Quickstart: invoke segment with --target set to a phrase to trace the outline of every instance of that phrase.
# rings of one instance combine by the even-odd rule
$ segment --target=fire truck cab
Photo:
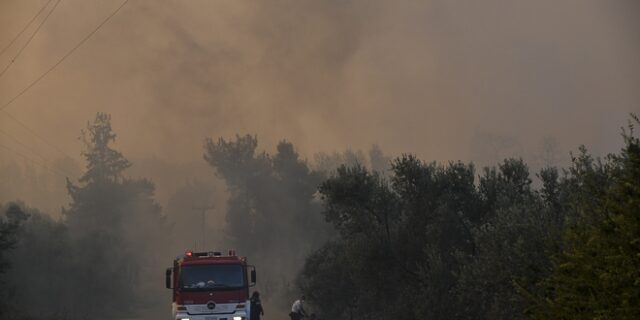
[[[224,255],[220,252],[196,252],[188,251],[183,255],[176,258],[173,262],[173,266],[166,269],[165,280],[167,289],[172,289],[172,311],[174,320],[248,320],[250,314],[249,287],[254,286],[256,282],[256,274],[255,267],[247,264],[246,257],[238,257],[234,250],[229,250],[228,254]]]

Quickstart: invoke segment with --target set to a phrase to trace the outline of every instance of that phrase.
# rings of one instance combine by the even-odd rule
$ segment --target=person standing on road
[[[307,315],[304,309],[303,304],[305,300],[305,296],[303,294],[300,299],[295,301],[292,306],[290,316],[292,320],[301,320],[302,318],[307,316]]]
[[[258,291],[254,291],[250,299],[250,320],[260,320],[261,318],[264,314],[263,308],[261,304],[259,292]]]

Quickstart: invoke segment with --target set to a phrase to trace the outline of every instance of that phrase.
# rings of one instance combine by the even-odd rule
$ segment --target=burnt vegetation
[[[202,231],[219,248],[234,248],[259,268],[259,289],[270,308],[285,310],[301,291],[309,302],[308,308],[324,319],[637,319],[640,313],[640,141],[633,129],[640,124],[633,114],[627,130],[623,131],[623,149],[604,158],[595,158],[581,147],[568,168],[545,167],[534,174],[522,159],[509,158],[493,166],[477,169],[473,163],[454,162],[444,163],[426,162],[410,154],[391,159],[375,146],[367,153],[359,151],[316,155],[313,164],[301,157],[292,143],[282,140],[273,155],[259,150],[257,137],[250,135],[204,140],[204,160],[220,181],[193,180],[176,189],[164,211],[156,199],[152,180],[126,175],[131,163],[112,145],[116,138],[109,115],[99,113],[82,134],[86,166],[78,181],[67,180],[66,189],[71,202],[63,208],[61,220],[17,200],[0,206],[0,319],[109,319],[167,317],[170,301],[162,283],[162,270],[181,248],[197,241]],[[217,203],[208,219],[218,219],[205,224],[206,207],[223,191],[227,203]]]

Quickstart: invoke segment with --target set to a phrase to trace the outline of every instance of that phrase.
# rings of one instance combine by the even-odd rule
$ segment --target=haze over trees
[[[383,170],[388,160],[379,147],[374,145],[366,156],[362,151],[347,150],[343,153],[317,154],[315,166],[300,157],[292,143],[285,141],[279,142],[274,155],[258,151],[258,140],[256,136],[244,135],[231,140],[222,139],[206,139],[204,158],[227,184],[229,195],[226,218],[227,226],[225,233],[231,246],[251,258],[252,263],[260,266],[261,281],[257,285],[266,300],[285,310],[290,307],[291,300],[300,293],[294,284],[295,276],[301,269],[307,255],[336,233],[320,214],[322,204],[317,194],[319,184],[340,165],[368,164],[374,168]],[[286,317],[286,311],[281,316]]]
[[[83,272],[77,272],[80,283],[85,283],[77,293],[96,300],[83,304],[86,315],[96,312],[94,305],[101,301],[101,313],[107,318],[133,311],[126,308],[135,306],[129,301],[140,301],[141,297],[154,298],[149,295],[157,285],[152,276],[155,266],[162,262],[162,252],[167,243],[165,236],[168,230],[160,213],[160,208],[153,198],[154,187],[152,182],[142,179],[129,179],[123,173],[131,164],[121,153],[110,146],[117,136],[112,131],[109,115],[99,113],[94,121],[89,123],[82,136],[86,149],[83,154],[87,162],[85,173],[81,176],[77,185],[68,182],[68,188],[72,201],[68,209],[63,211],[73,242],[79,246],[76,250],[83,254],[78,266]]]
[[[0,161],[0,202],[8,202],[17,199],[28,201],[30,205],[58,216],[60,215],[60,205],[68,202],[68,194],[65,183],[65,178],[75,179],[81,175],[81,168],[78,162],[68,157],[54,159],[51,163],[34,162],[26,160],[22,162],[10,161]]]
[[[258,285],[266,300],[287,295],[294,275],[303,263],[307,253],[316,248],[326,239],[330,230],[319,213],[321,207],[315,196],[318,184],[322,181],[323,175],[310,169],[307,163],[299,157],[291,143],[283,141],[277,146],[277,153],[272,156],[264,152],[257,152],[258,142],[256,136],[244,135],[230,141],[221,138],[216,141],[210,139],[206,141],[204,158],[226,182],[229,194],[226,233],[230,241],[229,245],[251,258],[252,263],[260,266],[261,280]]]
[[[327,319],[636,319],[640,314],[639,255],[640,143],[635,130],[640,123],[635,115],[623,135],[623,150],[601,159],[591,156],[584,146],[572,156],[572,164],[565,169],[547,166],[534,174],[522,158],[507,158],[492,166],[477,169],[474,164],[453,161],[446,163],[426,162],[410,154],[391,159],[375,146],[367,153],[355,150],[329,154],[317,154],[312,163],[302,158],[291,142],[281,141],[273,154],[259,150],[257,137],[249,135],[205,140],[203,162],[221,178],[228,190],[219,190],[219,180],[186,180],[187,184],[178,184],[163,213],[154,193],[154,183],[147,179],[129,177],[127,169],[132,165],[113,145],[116,138],[109,115],[99,113],[82,134],[86,167],[77,182],[66,181],[70,204],[63,209],[61,219],[55,220],[48,214],[20,201],[0,205],[0,319],[107,319],[164,317],[169,314],[170,299],[160,275],[172,258],[194,242],[212,243],[218,251],[231,247],[257,265],[260,290],[272,316],[285,316],[292,299],[301,293],[308,295],[309,309]],[[213,205],[226,216],[202,225],[204,208]],[[550,140],[549,153],[540,163],[552,164],[555,151]]]
[[[6,272],[4,293],[11,308],[1,316],[16,318],[39,315],[75,318],[111,319],[133,314],[139,306],[163,300],[157,289],[162,286],[155,278],[156,267],[165,257],[157,250],[163,250],[166,244],[167,227],[160,213],[160,208],[153,199],[153,185],[149,180],[131,179],[124,176],[124,170],[131,165],[122,154],[110,146],[116,136],[111,129],[110,116],[99,113],[82,134],[85,149],[86,169],[76,185],[68,180],[67,187],[72,202],[63,211],[64,219],[57,222],[35,210],[12,204],[7,211],[7,231],[3,231],[3,236],[14,249],[8,252],[13,267]],[[20,223],[16,222],[15,216],[22,217]]]

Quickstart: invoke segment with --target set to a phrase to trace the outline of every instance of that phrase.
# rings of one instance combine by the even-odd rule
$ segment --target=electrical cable
[[[9,44],[0,51],[0,56],[13,45],[13,44],[29,27],[44,10],[53,0],[48,0],[42,7],[24,27],[10,42]]]
[[[24,143],[23,143],[18,139],[14,137],[5,131],[3,131],[0,127],[0,134],[2,134],[8,137],[25,149],[36,155],[39,158],[44,161],[48,160],[43,156],[30,148]]]
[[[10,138],[25,149],[29,151],[35,155],[39,158],[45,163],[49,160],[31,148],[25,143],[14,137],[8,133],[0,129],[0,133],[1,133]],[[65,170],[59,170],[70,177],[75,176],[69,172]]]
[[[49,146],[51,148],[63,155],[72,159],[74,159],[74,158],[63,151],[48,140],[40,135],[21,121],[16,118],[12,115],[4,110],[0,110],[2,112],[21,126],[31,134],[39,139]]]
[[[0,148],[2,148],[19,156],[29,161],[42,167],[59,176],[63,178],[68,178],[64,173],[57,171],[57,170],[46,165],[46,163],[41,163],[37,162],[25,155],[21,153],[16,151],[11,148],[4,145],[0,144]]]
[[[31,42],[32,40],[44,24],[45,23],[61,1],[62,0],[57,0],[57,1],[51,9],[40,23],[36,29],[25,43],[11,60],[0,73],[0,79],[4,74],[13,64],[24,50]]]
[[[6,115],[17,123],[34,136],[47,144],[47,145],[61,154],[73,159],[75,157],[71,157],[48,140],[40,135],[38,133],[6,111],[4,109],[21,96],[43,78],[60,64],[92,36],[114,16],[127,4],[129,0],[125,0],[119,7],[108,16],[91,32],[86,36],[75,46],[69,51],[49,69],[39,77],[37,78],[20,92],[6,103],[0,107],[0,110]],[[62,0],[58,0],[57,4]]]
[[[69,56],[77,49],[83,44],[115,15],[119,12],[122,7],[127,4],[129,0],[125,0],[122,4],[105,19],[91,32],[84,38],[74,47],[69,51],[59,60],[50,68],[40,76],[32,82],[19,93],[7,102],[0,107],[0,111],[4,109],[25,93],[59,65]]]
[[[42,160],[45,164],[48,160],[44,156],[28,146],[27,144],[21,141],[17,138],[11,135],[5,131],[1,129],[0,128],[0,133],[1,133],[10,138],[14,141],[19,145],[35,155]],[[65,170],[60,170],[60,172],[62,172],[70,177],[74,176],[73,174]]]

